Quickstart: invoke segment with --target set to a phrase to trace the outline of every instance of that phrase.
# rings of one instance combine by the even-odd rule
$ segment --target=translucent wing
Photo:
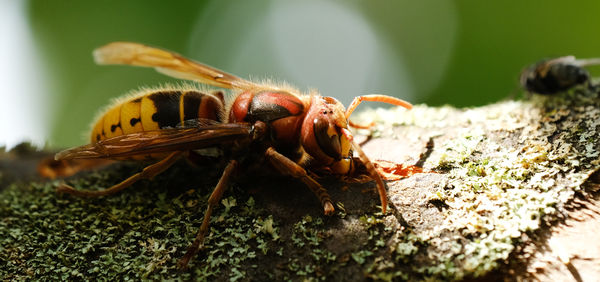
[[[539,72],[542,77],[546,76],[552,65],[557,64],[563,64],[567,65],[572,64],[576,64],[576,60],[574,56],[562,56],[564,57],[560,57],[548,60],[541,63],[536,66],[536,70]]]
[[[571,56],[565,56],[552,59],[548,60],[542,64],[544,68],[548,68],[550,65],[559,63],[560,64],[580,66],[581,67],[600,64],[600,58],[598,58],[576,59],[575,56],[569,55]]]
[[[590,58],[588,59],[580,59],[576,60],[576,64],[580,66],[587,66],[596,65],[600,65],[600,58]]]
[[[210,147],[222,144],[229,144],[235,142],[251,141],[252,135],[252,126],[248,124],[239,123],[231,124],[220,124],[189,128],[173,128],[133,133],[114,137],[91,144],[65,150],[56,154],[55,160],[113,158],[122,158],[166,152],[182,151],[186,151]]]
[[[130,42],[113,42],[94,50],[93,54],[96,64],[118,64],[153,67],[159,72],[177,78],[197,81],[201,83],[224,88],[235,88],[239,89],[249,88],[255,84],[246,80],[198,62],[193,61],[173,52],[136,43]]]

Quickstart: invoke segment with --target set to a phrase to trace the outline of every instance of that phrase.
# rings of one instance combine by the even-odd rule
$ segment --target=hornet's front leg
[[[278,152],[274,148],[270,147],[264,152],[267,159],[277,170],[283,174],[298,178],[307,185],[310,190],[318,197],[324,209],[324,213],[331,216],[334,212],[334,208],[330,197],[327,192],[319,183],[309,176],[304,168]]]

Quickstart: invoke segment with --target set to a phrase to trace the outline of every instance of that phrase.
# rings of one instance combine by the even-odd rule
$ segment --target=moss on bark
[[[208,197],[223,167],[190,167],[183,161],[151,181],[141,181],[117,195],[96,199],[81,199],[66,195],[57,195],[54,190],[58,182],[24,179],[29,164],[14,170],[8,164],[17,165],[26,154],[4,153],[0,180],[0,262],[0,276],[8,280],[33,278],[72,279],[116,278],[151,279],[287,280],[334,278],[338,280],[457,279],[481,277],[503,267],[515,256],[526,237],[564,214],[566,205],[583,190],[584,184],[600,165],[600,104],[595,93],[578,90],[552,97],[537,97],[524,101],[508,101],[471,109],[417,106],[412,111],[379,109],[364,112],[360,118],[378,122],[371,134],[376,137],[363,146],[370,158],[408,164],[421,163],[427,172],[387,183],[391,212],[380,214],[373,183],[351,184],[330,178],[318,179],[329,190],[337,206],[337,213],[331,217],[323,216],[318,201],[301,183],[279,176],[243,176],[228,189],[220,207],[215,211],[205,245],[186,271],[177,270],[176,263],[192,240],[201,221]],[[141,169],[141,164],[115,164],[100,170],[81,173],[66,180],[72,185],[82,189],[100,189],[116,183]]]

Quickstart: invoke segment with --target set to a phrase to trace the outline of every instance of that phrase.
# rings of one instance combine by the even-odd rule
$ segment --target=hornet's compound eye
[[[315,135],[316,142],[323,153],[337,161],[339,161],[342,157],[342,147],[340,141],[340,136],[334,126],[330,126],[330,123],[326,119],[320,118],[315,118],[313,125],[313,131]]]

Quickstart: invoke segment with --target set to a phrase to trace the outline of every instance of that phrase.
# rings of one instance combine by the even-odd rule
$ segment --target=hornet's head
[[[352,158],[353,154],[351,141],[349,140],[348,121],[345,115],[345,108],[339,101],[334,98],[315,95],[311,99],[311,104],[302,125],[301,143],[307,153],[318,163],[330,168],[334,174],[346,174],[352,171],[353,167],[352,162]]]

